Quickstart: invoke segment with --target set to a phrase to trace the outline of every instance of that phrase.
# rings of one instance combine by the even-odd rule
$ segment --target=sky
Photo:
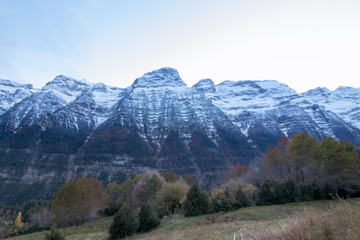
[[[192,86],[201,79],[210,78],[217,84],[227,80],[259,80],[272,79],[286,84],[300,93],[318,87],[326,87],[333,90],[340,86],[360,87],[360,0],[354,0],[168,0],[64,0],[60,1],[38,0],[0,0],[0,78],[7,79],[21,83],[31,83],[38,89],[59,74],[95,83],[101,82],[111,86],[128,87],[137,78],[148,72],[164,67],[172,67],[178,70],[183,80],[188,86]]]

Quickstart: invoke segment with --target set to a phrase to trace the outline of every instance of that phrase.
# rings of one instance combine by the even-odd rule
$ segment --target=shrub
[[[56,228],[52,228],[47,234],[46,232],[45,239],[48,240],[64,240],[65,238],[65,236],[59,232]]]
[[[331,200],[335,198],[336,194],[336,189],[329,184],[330,183],[326,183],[323,189],[324,194],[326,199]]]
[[[115,214],[113,221],[109,229],[110,239],[113,240],[129,236],[135,233],[137,230],[139,226],[139,221],[133,206],[129,203],[124,203],[124,205],[122,206],[117,214]]]
[[[146,204],[142,206],[139,215],[139,227],[138,231],[143,232],[149,231],[151,229],[159,225],[160,224],[160,220],[159,218],[150,204]]]

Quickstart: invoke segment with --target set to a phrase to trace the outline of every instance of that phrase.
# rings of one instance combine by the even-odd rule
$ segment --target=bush
[[[323,189],[324,194],[326,199],[331,200],[335,198],[336,196],[336,189],[333,187],[328,183],[326,183]]]
[[[58,229],[53,228],[49,231],[51,232],[46,233],[45,239],[48,240],[64,240],[65,238],[66,237],[57,230]]]
[[[301,200],[304,201],[310,201],[314,200],[314,190],[313,186],[309,185],[302,185],[300,186],[301,196]]]
[[[187,196],[183,206],[184,214],[186,217],[191,216],[196,216],[208,213],[210,212],[210,205],[208,200],[208,196],[202,191],[197,183],[194,183],[187,193]]]
[[[160,224],[160,220],[159,218],[150,204],[146,204],[142,206],[139,215],[139,227],[138,231],[143,232],[149,231],[151,229],[159,225]]]
[[[113,240],[120,238],[127,237],[135,233],[137,230],[139,226],[139,221],[136,214],[133,206],[129,203],[124,203],[124,205],[122,206],[117,214],[115,214],[113,221],[109,229],[110,239]]]

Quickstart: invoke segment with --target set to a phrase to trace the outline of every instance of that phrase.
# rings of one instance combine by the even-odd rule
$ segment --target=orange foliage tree
[[[62,226],[79,225],[92,220],[96,218],[97,211],[105,207],[107,200],[107,195],[102,182],[96,179],[83,176],[83,177],[71,180],[62,185],[54,195],[51,203],[52,211],[54,214],[56,223]]]

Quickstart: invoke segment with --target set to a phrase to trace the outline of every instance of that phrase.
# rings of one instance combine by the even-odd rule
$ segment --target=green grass
[[[289,221],[302,216],[306,212],[317,212],[322,213],[328,211],[331,204],[336,204],[336,201],[316,201],[312,202],[305,202],[271,206],[245,208],[230,212],[186,218],[180,215],[175,215],[171,218],[161,222],[160,226],[153,230],[147,233],[140,233],[130,237],[127,239],[146,239],[161,240],[170,239],[174,240],[181,239],[233,239],[234,233],[243,233],[248,232],[254,235],[260,231],[265,231],[277,229],[281,226],[286,225]],[[107,217],[94,222],[89,223],[79,226],[59,229],[65,235],[67,240],[93,240],[107,239],[108,235],[108,229],[112,221],[112,217]],[[13,239],[21,240],[39,240],[44,239],[46,232],[41,232],[20,236]],[[360,199],[353,199],[348,202],[359,204]]]

